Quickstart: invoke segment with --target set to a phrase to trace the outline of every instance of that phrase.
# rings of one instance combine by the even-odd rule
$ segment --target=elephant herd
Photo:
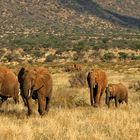
[[[106,93],[106,104],[107,104],[109,108],[110,106],[110,100],[113,99],[115,100],[115,106],[118,107],[118,103],[122,103],[123,101],[127,103],[125,104],[128,104],[128,91],[126,87],[121,83],[113,84],[108,84],[107,77],[106,73],[103,70],[99,69],[94,69],[92,70],[88,73],[87,79],[88,85],[90,89],[90,96],[91,106],[92,104],[95,107],[97,107],[101,105],[101,99],[103,94]],[[93,100],[94,100],[94,104],[93,104]]]
[[[21,68],[18,73],[18,79],[16,76],[13,71],[3,66],[0,66],[0,107],[7,98],[12,97],[17,104],[19,101],[19,92],[21,96],[25,105],[28,109],[28,115],[31,115],[33,111],[32,112],[31,100],[33,99],[38,100],[38,111],[40,115],[44,115],[48,110],[48,106],[51,98],[53,87],[53,82],[52,77],[47,68],[42,67],[34,68]],[[127,89],[124,85],[120,83],[116,84],[108,84],[107,77],[106,73],[103,70],[99,69],[93,69],[88,73],[87,77],[87,81],[90,91],[90,97],[91,105],[95,107],[97,107],[101,105],[101,99],[103,94],[106,93],[106,103],[110,108],[110,101],[111,99],[115,99],[115,105],[117,108],[118,104],[118,103],[122,103],[124,100],[128,105],[128,93]]]

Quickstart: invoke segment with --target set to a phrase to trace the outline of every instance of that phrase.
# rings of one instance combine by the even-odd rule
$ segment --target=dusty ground
[[[135,91],[135,89],[129,89],[129,105],[122,104],[119,108],[115,108],[112,102],[112,106],[109,110],[106,105],[102,102],[102,108],[94,108],[90,106],[89,95],[89,91],[87,86],[79,88],[70,88],[69,79],[72,73],[65,72],[60,69],[55,68],[55,69],[52,68],[53,71],[54,91],[50,106],[50,110],[48,114],[44,117],[40,117],[37,111],[37,104],[33,101],[34,111],[34,115],[30,117],[27,117],[27,109],[23,105],[22,99],[19,105],[14,105],[13,101],[10,99],[4,104],[0,110],[0,140],[24,140],[22,139],[30,140],[59,140],[122,140],[140,140],[140,91]],[[94,65],[88,64],[85,65],[85,73],[93,67],[98,67],[102,68],[107,72],[109,83],[115,83],[120,82],[124,83],[128,87],[140,79],[140,62],[135,63],[122,63],[118,64],[112,63],[102,63]]]

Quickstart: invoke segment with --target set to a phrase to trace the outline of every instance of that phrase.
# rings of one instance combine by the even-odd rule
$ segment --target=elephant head
[[[94,92],[97,92],[98,83],[97,78],[98,80],[96,72],[93,70],[94,71],[90,71],[88,74],[87,79],[88,85],[90,89],[90,97],[91,105],[93,105],[93,98],[95,102],[95,95],[96,93]]]
[[[36,73],[35,69],[31,69],[33,70],[29,69],[21,68],[21,69],[18,75],[18,79],[20,83],[20,87],[22,95],[23,96],[26,98],[28,98],[32,97],[34,91],[37,91],[43,87],[43,85],[39,84],[42,82],[39,82],[40,80],[38,76],[37,75],[37,71]]]
[[[106,103],[108,106],[109,100],[110,97],[114,97],[115,95],[114,90],[111,84],[109,84],[106,88],[106,92],[105,90],[106,94]]]
[[[93,73],[91,74],[92,76],[92,85],[94,89],[98,84],[98,82],[97,78],[98,80],[97,75],[94,71],[90,73]]]

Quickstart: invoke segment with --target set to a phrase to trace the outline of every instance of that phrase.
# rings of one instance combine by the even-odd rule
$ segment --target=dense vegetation
[[[1,15],[0,24],[0,47],[13,47],[15,48],[20,47],[25,48],[42,47],[49,48],[47,47],[57,48],[61,50],[73,49],[76,50],[87,49],[89,48],[94,49],[105,48],[105,49],[114,47],[123,48],[140,49],[140,24],[138,8],[138,0],[134,0],[130,3],[127,1],[110,1],[110,2],[99,0],[100,1],[87,0],[89,1],[78,0],[74,1],[74,0],[69,1],[65,0],[50,0],[46,1],[42,0],[34,1],[25,1],[19,2],[18,0],[6,1],[2,0],[0,4],[1,8],[0,11]],[[127,4],[128,9],[134,12],[126,12],[122,5]],[[119,13],[117,5],[121,5],[121,12]],[[113,5],[115,6],[113,10]]]

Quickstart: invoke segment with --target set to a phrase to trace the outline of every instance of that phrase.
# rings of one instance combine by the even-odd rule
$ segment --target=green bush
[[[124,52],[119,52],[118,55],[119,53],[119,58],[122,59],[127,59],[128,58],[128,54]]]
[[[136,57],[136,60],[140,60],[140,55],[134,57]]]
[[[107,38],[102,38],[102,42],[105,44],[110,40]]]
[[[50,55],[52,54],[48,55],[45,61],[46,62],[54,62],[52,61],[57,58],[56,57],[55,55]]]
[[[79,52],[84,49],[85,49],[85,48],[87,44],[87,42],[83,40],[84,41],[81,41],[74,45],[73,50]]]
[[[106,53],[105,53],[103,57],[103,60],[113,60],[111,59],[115,58],[114,54],[110,52]]]
[[[136,60],[136,57],[134,53],[132,53],[130,57],[132,60]]]

